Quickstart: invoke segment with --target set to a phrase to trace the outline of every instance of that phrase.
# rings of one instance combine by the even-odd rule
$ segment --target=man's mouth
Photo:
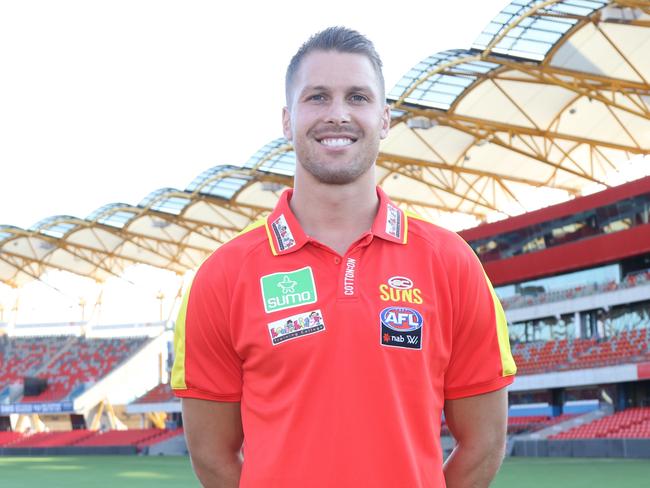
[[[355,139],[347,137],[337,137],[335,138],[331,137],[328,137],[317,140],[321,144],[330,147],[342,147],[350,145],[357,141]]]

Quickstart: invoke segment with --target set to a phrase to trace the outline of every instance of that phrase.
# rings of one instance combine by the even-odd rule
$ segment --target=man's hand
[[[208,488],[238,488],[242,463],[241,450],[243,439],[240,408],[240,402],[216,402],[196,399],[182,398],[182,404],[183,424],[193,468],[203,487]]]
[[[444,470],[447,488],[487,488],[498,471],[504,457],[507,427],[507,392],[505,388],[494,392],[445,402],[445,416],[446,422],[457,443],[456,447],[445,463]]]

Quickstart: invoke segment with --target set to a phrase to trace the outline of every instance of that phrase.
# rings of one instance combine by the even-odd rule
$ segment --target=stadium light
[[[409,118],[406,122],[407,126],[411,129],[429,129],[438,125],[437,121],[428,117],[422,116],[416,116]]]

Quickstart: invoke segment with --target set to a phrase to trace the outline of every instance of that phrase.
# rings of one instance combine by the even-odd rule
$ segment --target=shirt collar
[[[309,240],[299,224],[289,205],[293,190],[289,188],[283,192],[272,213],[267,217],[265,226],[271,249],[274,255],[281,255],[290,253],[298,250],[306,244]],[[406,245],[408,222],[406,214],[390,200],[380,187],[377,187],[377,194],[379,198],[379,208],[371,229],[372,234],[385,240]]]
[[[372,227],[372,233],[381,238],[393,242],[406,245],[407,239],[408,221],[407,216],[404,211],[394,204],[378,185],[376,190],[380,200],[379,208]]]

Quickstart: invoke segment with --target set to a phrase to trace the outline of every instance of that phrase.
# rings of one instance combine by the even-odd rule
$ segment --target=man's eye
[[[368,99],[366,96],[357,94],[356,95],[352,95],[350,98],[353,102],[358,103],[367,101]]]
[[[325,96],[321,94],[314,94],[316,95],[311,95],[309,98],[309,100],[316,101],[321,101],[325,100]]]

